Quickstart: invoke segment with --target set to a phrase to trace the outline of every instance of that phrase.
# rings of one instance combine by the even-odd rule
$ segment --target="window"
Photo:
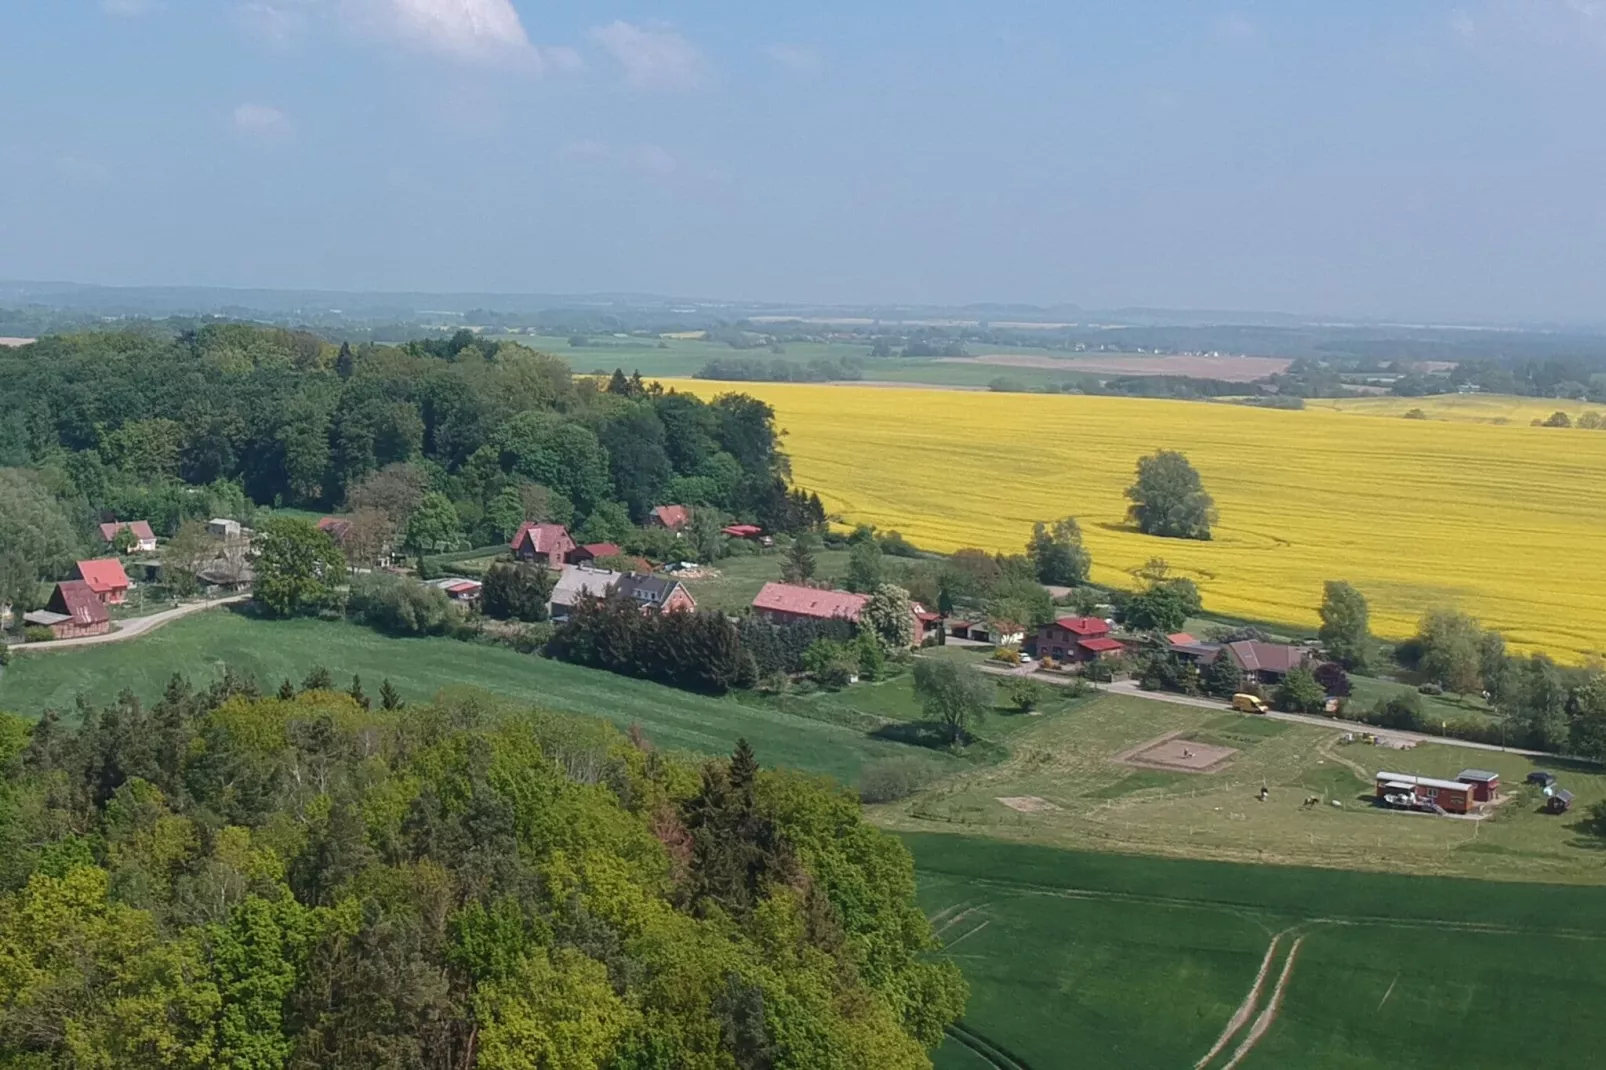
[[[1429,787],[1427,790],[1427,794],[1428,798],[1432,799],[1438,796],[1439,789],[1435,787]]]

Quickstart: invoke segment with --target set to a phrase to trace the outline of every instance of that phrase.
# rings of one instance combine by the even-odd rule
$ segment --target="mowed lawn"
[[[1590,808],[1606,800],[1606,773],[1590,764],[1433,744],[1402,751],[1341,740],[1357,726],[1311,726],[1124,695],[1106,694],[1064,706],[1047,706],[1042,717],[1003,717],[994,737],[1007,740],[1009,754],[998,764],[965,766],[908,801],[872,809],[878,823],[903,831],[951,831],[1062,847],[1220,860],[1528,881],[1606,884],[1606,839],[1590,828]],[[1476,822],[1383,810],[1373,805],[1374,775],[1380,771],[1452,778],[1466,768],[1493,769],[1503,777],[1507,799],[1488,820]],[[1123,758],[1148,743],[1173,734],[1205,746],[1228,748],[1234,753],[1211,773],[1131,765]],[[1535,768],[1550,769],[1577,798],[1572,814],[1544,814],[1539,792],[1522,781]],[[1026,798],[1045,804],[1027,813],[1002,801]],[[1262,785],[1270,792],[1266,802],[1257,799]],[[840,701],[854,701],[852,689]]]
[[[357,673],[372,697],[387,677],[409,701],[424,701],[444,687],[479,687],[544,709],[606,718],[623,727],[638,721],[658,746],[712,754],[728,752],[739,737],[747,737],[764,763],[825,773],[852,784],[865,762],[911,751],[909,746],[873,739],[861,731],[725,699],[710,698],[499,648],[444,639],[394,639],[352,624],[311,620],[269,622],[221,610],[186,617],[142,638],[90,648],[18,655],[0,677],[0,707],[32,718],[51,706],[69,712],[80,692],[96,703],[112,700],[125,687],[147,701],[158,698],[173,672],[186,673],[199,687],[211,682],[228,664],[253,674],[269,693],[286,677],[298,683],[313,666],[324,665],[343,689]],[[924,752],[940,767],[958,763],[940,755]]]
[[[1600,889],[1484,882],[1091,854],[940,835],[906,836],[919,868],[921,902],[972,987],[964,1028],[1027,1066],[1191,1067],[1207,1053],[1250,991],[1274,933],[1284,951],[1303,935],[1277,1015],[1239,1065],[1264,1070],[1364,1070],[1400,1066],[1483,1068],[1529,1065],[1588,1066],[1606,1043],[1606,1018],[1596,1013],[1606,997],[1606,914]],[[968,1070],[989,1065],[951,1039],[936,1056],[938,1070]],[[1249,1031],[1247,1023],[1207,1066],[1223,1068]],[[1278,956],[1254,1013],[1267,1009],[1285,958]]]

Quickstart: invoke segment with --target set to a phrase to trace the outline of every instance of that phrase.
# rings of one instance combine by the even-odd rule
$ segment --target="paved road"
[[[250,596],[241,594],[213,600],[186,604],[150,615],[119,621],[116,630],[104,634],[42,643],[15,644],[11,647],[12,653],[46,653],[75,647],[90,646],[122,641],[138,637],[184,616],[221,606],[245,601]]]

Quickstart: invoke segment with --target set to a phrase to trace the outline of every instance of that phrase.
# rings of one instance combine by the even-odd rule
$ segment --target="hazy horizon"
[[[0,10],[0,81],[13,105],[0,120],[0,277],[134,287],[540,295],[644,294],[757,304],[952,307],[983,304],[1238,312],[1425,323],[1596,323],[1606,263],[1605,146],[1590,135],[1591,103],[1606,86],[1606,7],[1559,0],[1434,0],[1405,9],[1368,0],[1330,10],[1271,3],[1074,5],[933,3],[914,18],[863,6],[728,11],[699,0],[647,9],[475,0],[90,0]]]

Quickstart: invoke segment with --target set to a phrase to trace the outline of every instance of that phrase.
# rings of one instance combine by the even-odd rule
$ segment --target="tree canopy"
[[[1088,583],[1092,557],[1083,545],[1081,529],[1075,518],[1065,517],[1049,525],[1039,522],[1035,524],[1027,552],[1036,570],[1037,579],[1042,583],[1059,586],[1076,587]]]
[[[1318,637],[1329,657],[1351,670],[1364,668],[1370,657],[1372,641],[1369,626],[1369,608],[1365,597],[1349,583],[1342,581],[1327,581],[1324,586],[1324,596],[1319,612],[1321,622]]]
[[[1213,500],[1204,490],[1201,477],[1183,453],[1163,449],[1138,460],[1135,483],[1124,492],[1130,503],[1127,516],[1143,533],[1162,537],[1209,540],[1217,515]]]
[[[966,988],[953,965],[928,959],[936,940],[915,901],[912,859],[899,841],[863,823],[853,794],[800,774],[764,771],[745,742],[727,759],[695,763],[667,756],[603,723],[511,708],[471,692],[405,706],[388,686],[383,712],[310,676],[317,688],[261,699],[251,681],[231,673],[202,693],[178,677],[149,709],[128,694],[104,709],[86,708],[76,730],[51,714],[33,726],[0,716],[5,805],[0,815],[0,1062],[31,1067],[463,1068],[921,1068],[963,1008]]]

